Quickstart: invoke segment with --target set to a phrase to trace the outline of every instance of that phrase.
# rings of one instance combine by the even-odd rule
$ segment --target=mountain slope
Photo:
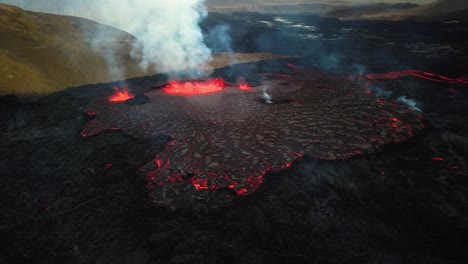
[[[447,14],[460,12],[462,10],[468,9],[468,1],[464,0],[439,0],[434,2],[416,7],[403,10],[394,10],[386,12],[364,16],[360,18],[369,19],[387,19],[398,20],[410,18],[418,18],[422,19],[427,18],[431,18],[431,20],[437,19],[438,17],[443,18],[448,18]]]
[[[131,59],[128,55],[131,48],[130,43],[135,38],[125,32],[84,19],[39,13],[28,12],[16,7],[0,4],[0,33],[2,37],[0,44],[0,93],[15,92],[22,93],[35,92],[39,93],[56,91],[71,86],[93,83],[110,81],[116,77],[115,72],[122,72],[122,78],[141,76],[145,74],[138,66],[138,62]],[[114,53],[118,69],[109,72],[107,63],[101,54]],[[91,48],[94,43],[89,41],[91,35],[103,31],[108,37],[105,43],[100,43]]]
[[[10,5],[0,4],[0,94],[14,93],[19,94],[40,94],[53,92],[65,89],[69,87],[119,80],[155,74],[158,66],[146,74],[139,66],[139,62],[131,57],[131,43],[136,40],[133,36],[125,32],[90,20],[74,17],[31,12]],[[280,55],[259,53],[220,53],[214,55],[210,65],[215,68],[226,67],[234,62],[241,63],[284,57]],[[101,36],[100,41],[93,41],[97,35]]]

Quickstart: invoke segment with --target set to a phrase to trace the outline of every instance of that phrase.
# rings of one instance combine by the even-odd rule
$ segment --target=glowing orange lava
[[[380,79],[395,79],[406,76],[413,76],[431,81],[448,83],[455,84],[468,85],[468,78],[464,77],[458,78],[450,78],[445,76],[418,70],[402,70],[404,71],[399,71],[380,74],[368,74],[364,76],[371,80]]]
[[[163,91],[167,94],[173,95],[190,96],[209,94],[219,92],[223,90],[227,86],[232,86],[232,84],[226,83],[223,79],[219,78],[212,79],[203,81],[187,81],[183,82],[175,80],[169,82],[169,84],[164,87]],[[247,83],[242,81],[237,87],[241,90],[245,91],[250,90],[253,88]]]
[[[243,83],[239,85],[239,89],[242,90],[250,90],[251,88],[251,86],[247,83]]]
[[[225,86],[225,82],[220,78],[215,78],[215,79],[203,81],[189,81],[185,82],[175,81],[171,81],[163,90],[165,93],[173,95],[181,95],[190,96],[208,94],[218,92],[222,90]]]
[[[125,86],[123,89],[123,91],[119,91],[119,90],[116,86],[115,89],[115,93],[109,99],[109,101],[114,102],[120,102],[125,101],[134,97],[134,94],[129,92]]]

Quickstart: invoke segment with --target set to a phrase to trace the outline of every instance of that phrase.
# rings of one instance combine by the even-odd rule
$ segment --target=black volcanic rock
[[[122,83],[96,84],[73,88],[27,103],[23,97],[0,97],[0,167],[0,263],[179,263],[363,263],[468,263],[468,212],[466,204],[468,193],[468,124],[464,121],[468,113],[468,86],[426,80],[410,76],[394,79],[377,79],[373,84],[384,92],[392,91],[387,100],[404,96],[418,103],[428,127],[407,141],[383,146],[378,152],[356,156],[345,160],[321,160],[309,153],[297,159],[285,170],[267,172],[260,187],[253,194],[237,196],[231,188],[195,191],[192,182],[196,175],[184,172],[180,176],[190,189],[185,193],[191,200],[170,200],[165,207],[154,206],[148,196],[147,182],[141,173],[142,164],[151,163],[175,138],[167,136],[136,138],[114,128],[89,138],[78,137],[84,124],[93,121],[84,117],[85,106],[100,101],[107,103],[112,87],[130,86],[134,94],[147,94],[154,101],[137,107],[123,103],[112,103],[121,110],[145,109],[155,102],[151,94],[168,82],[166,76],[156,75],[126,80]],[[455,78],[466,75],[467,55],[465,22],[437,22],[349,21],[325,22],[301,14],[296,17],[280,15],[293,23],[317,26],[317,33],[327,35],[338,34],[339,38],[302,39],[309,29],[290,30],[288,25],[272,29],[236,21],[232,27],[233,50],[253,49],[268,52],[301,53],[302,57],[242,64],[214,71],[213,77],[222,77],[233,84],[240,75],[253,87],[265,80],[278,78],[278,89],[284,90],[293,85],[294,80],[286,76],[321,66],[337,76],[354,76],[362,64],[362,74],[380,74],[406,69],[422,70]],[[267,109],[289,107],[293,105],[275,104],[264,106],[254,100],[262,96],[262,90],[247,103]],[[320,109],[335,99],[332,88],[315,106]],[[321,115],[320,120],[354,102],[341,101],[340,105]],[[256,21],[256,15],[245,15],[237,20]],[[273,131],[279,131],[278,118],[272,118]],[[448,47],[457,52],[439,52],[439,46]],[[168,126],[175,122],[186,124],[177,119],[159,123]],[[340,87],[359,80],[349,77]],[[149,130],[147,122],[141,122],[141,130]],[[325,123],[316,125],[323,130],[328,129]],[[173,163],[186,159],[187,155],[180,159],[171,159]],[[312,79],[308,70],[303,78]],[[165,190],[174,192],[171,184]],[[217,138],[228,138],[227,133]],[[238,96],[228,92],[227,97]],[[200,129],[188,123],[195,130]]]
[[[12,112],[17,109],[17,108],[20,104],[16,95],[11,95],[0,96],[0,117],[2,117]]]
[[[417,4],[406,2],[408,3],[397,3],[393,4],[385,3],[380,3],[383,5],[387,5],[389,9],[406,9],[415,7],[419,6]]]
[[[130,105],[140,105],[151,102],[150,101],[150,100],[146,95],[142,94],[135,94],[137,95],[133,98],[126,100],[125,102]]]

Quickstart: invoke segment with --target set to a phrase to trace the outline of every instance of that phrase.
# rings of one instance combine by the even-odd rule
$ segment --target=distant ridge
[[[354,4],[344,1],[319,1],[315,2],[301,1],[286,1],[279,0],[275,1],[229,0],[207,0],[206,2],[210,11],[219,12],[233,12],[237,11],[271,13],[308,13],[345,20],[403,20],[407,19],[424,20],[441,20],[455,18],[463,20],[468,20],[468,13],[464,19],[465,9],[468,9],[468,0],[439,0],[426,4],[417,5],[409,0],[403,0],[399,3],[366,3]]]
[[[465,13],[468,8],[468,0],[439,0],[434,2],[422,5],[412,8],[401,10],[396,10],[374,14],[365,15],[358,17],[350,18],[353,19],[359,18],[362,19],[378,19],[401,20],[405,19],[428,20],[436,20],[451,19],[452,16],[460,18],[464,18],[459,13]],[[467,14],[463,20],[468,20],[468,14]]]

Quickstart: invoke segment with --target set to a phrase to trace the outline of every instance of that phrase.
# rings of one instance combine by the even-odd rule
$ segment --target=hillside
[[[2,37],[0,44],[0,89],[1,93],[27,93],[31,92],[40,93],[57,91],[66,87],[92,83],[111,81],[115,77],[112,73],[118,71],[123,73],[122,78],[141,76],[145,74],[138,66],[138,62],[134,61],[127,55],[130,51],[130,42],[134,40],[132,36],[122,31],[85,19],[40,13],[28,12],[16,7],[5,5],[0,5],[0,33]],[[91,48],[91,44],[87,39],[98,30],[106,32],[108,39],[105,43],[100,43],[96,49]],[[109,72],[105,59],[99,54],[110,53],[115,54],[116,63],[120,68]]]
[[[283,0],[267,1],[241,0],[242,1],[224,0],[207,0],[206,2],[210,11],[219,12],[231,12],[240,11],[270,13],[307,13],[344,20],[401,20],[408,19],[428,21],[437,20],[447,20],[456,19],[467,20],[468,14],[465,10],[468,10],[468,1],[464,0],[434,0],[434,2],[418,5],[421,1],[393,1],[390,3],[383,3],[379,1],[369,2],[363,1],[359,2],[345,1],[287,1]]]
[[[453,14],[457,17],[459,17],[459,12],[463,10],[468,9],[468,1],[464,0],[440,0],[427,4],[421,5],[417,7],[401,10],[393,10],[386,12],[365,15],[358,17],[353,17],[349,19],[354,19],[358,18],[363,19],[380,19],[399,20],[411,18],[414,19],[416,18],[422,20],[429,19],[427,20],[449,19],[451,18],[451,14]]]
[[[206,3],[210,11],[221,12],[247,11],[267,13],[308,13],[339,18],[355,15],[379,13],[397,9],[405,9],[418,6],[417,4],[405,2],[397,3],[367,2],[339,1],[287,1],[283,0],[269,1],[265,1],[243,0],[239,1],[225,0],[207,0]]]
[[[85,19],[74,17],[31,12],[10,5],[0,4],[0,94],[14,93],[19,94],[40,94],[53,92],[65,89],[69,87],[138,77],[156,73],[156,69],[146,73],[139,68],[139,62],[130,56],[131,47],[130,43],[136,41],[134,37],[126,32]],[[239,63],[282,57],[278,55],[268,54],[230,54],[222,53],[215,55],[211,65],[215,68],[228,66],[233,60]],[[105,42],[91,42],[92,37],[98,33],[106,35]],[[106,54],[114,57],[113,67],[109,67],[105,59]]]
[[[326,16],[338,18],[343,19],[350,17],[380,13],[391,11],[398,10],[408,9],[418,7],[418,5],[410,3],[398,3],[394,4],[384,3],[377,3],[373,4],[364,4],[341,7],[338,7],[326,13]]]

